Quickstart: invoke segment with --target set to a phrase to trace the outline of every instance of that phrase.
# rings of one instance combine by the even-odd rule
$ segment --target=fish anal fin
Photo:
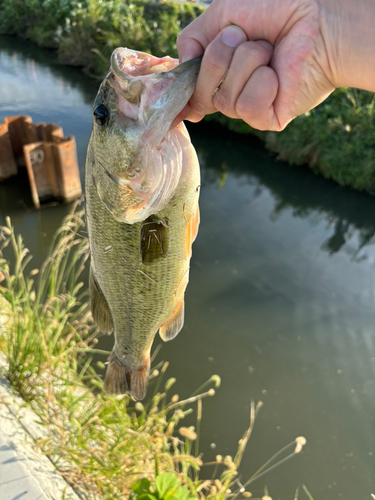
[[[114,352],[112,350],[110,357],[105,378],[104,389],[108,394],[121,394],[130,393],[130,394],[134,400],[141,400],[145,397],[148,383],[150,364],[150,358],[148,357],[140,368],[132,369],[121,363]]]
[[[184,299],[182,299],[175,311],[168,321],[161,326],[159,330],[159,334],[163,341],[167,341],[171,340],[176,337],[182,328],[184,323]]]
[[[92,267],[90,267],[89,284],[90,306],[93,318],[98,327],[103,333],[110,334],[112,333],[114,329],[112,316],[110,311],[106,300],[99,286],[95,277],[94,272]]]

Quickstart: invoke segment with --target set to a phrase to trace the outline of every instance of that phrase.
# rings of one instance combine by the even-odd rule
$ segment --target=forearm
[[[375,0],[319,0],[321,11],[321,29],[327,54],[327,68],[322,68],[335,87],[353,87],[375,92]]]

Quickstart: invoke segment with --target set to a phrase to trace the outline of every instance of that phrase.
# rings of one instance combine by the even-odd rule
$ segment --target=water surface
[[[264,403],[241,468],[241,476],[244,481],[273,454],[297,436],[304,435],[308,442],[303,454],[258,481],[251,487],[254,497],[262,497],[266,484],[272,499],[291,500],[298,485],[305,484],[315,500],[368,500],[375,491],[375,344],[374,340],[375,198],[337,186],[303,169],[294,169],[274,160],[262,149],[214,135],[208,136],[191,128],[192,138],[198,152],[202,169],[201,226],[193,251],[190,280],[186,296],[186,325],[176,339],[164,345],[156,358],[170,361],[169,376],[177,377],[176,392],[185,398],[213,374],[221,375],[222,383],[215,397],[204,402],[201,442],[205,460],[211,460],[217,453],[234,455],[238,441],[248,424],[250,399]],[[43,51],[22,40],[0,37],[0,120],[14,114],[30,114],[35,122],[53,122],[63,126],[65,135],[75,135],[82,179],[85,152],[91,127],[91,107],[99,83],[77,69],[59,65],[53,52]],[[70,205],[57,205],[33,210],[26,181],[14,179],[0,185],[0,223],[8,215],[31,249],[38,266],[47,253],[53,233],[70,209]],[[110,349],[113,339],[101,339],[102,347]],[[299,499],[308,498],[301,490]]]

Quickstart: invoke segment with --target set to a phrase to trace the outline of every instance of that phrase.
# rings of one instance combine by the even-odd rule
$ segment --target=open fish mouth
[[[167,133],[174,119],[186,105],[193,93],[201,62],[201,57],[179,64],[177,59],[173,59],[168,56],[159,58],[140,52],[133,51],[126,48],[116,48],[111,57],[111,74],[109,78],[110,84],[119,95],[126,100],[127,115],[137,119],[147,127],[143,138],[153,145],[157,145]],[[157,121],[157,130],[153,130]]]

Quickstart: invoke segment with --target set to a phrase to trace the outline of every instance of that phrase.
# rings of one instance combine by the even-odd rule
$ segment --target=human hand
[[[359,26],[351,26],[351,14],[363,11],[365,18],[375,13],[371,0],[362,0],[362,4],[353,6],[351,0],[290,0],[215,0],[208,9],[180,33],[177,44],[181,62],[204,54],[195,91],[190,101],[190,108],[185,109],[185,118],[191,121],[200,121],[205,115],[220,111],[231,118],[240,118],[256,129],[281,131],[295,117],[308,111],[320,103],[339,85],[347,85],[353,72],[346,66],[360,64],[355,52],[355,44],[351,42],[351,34]],[[361,18],[359,23],[360,33],[372,35],[375,16],[371,17],[371,23]],[[368,88],[367,84],[359,87]]]

